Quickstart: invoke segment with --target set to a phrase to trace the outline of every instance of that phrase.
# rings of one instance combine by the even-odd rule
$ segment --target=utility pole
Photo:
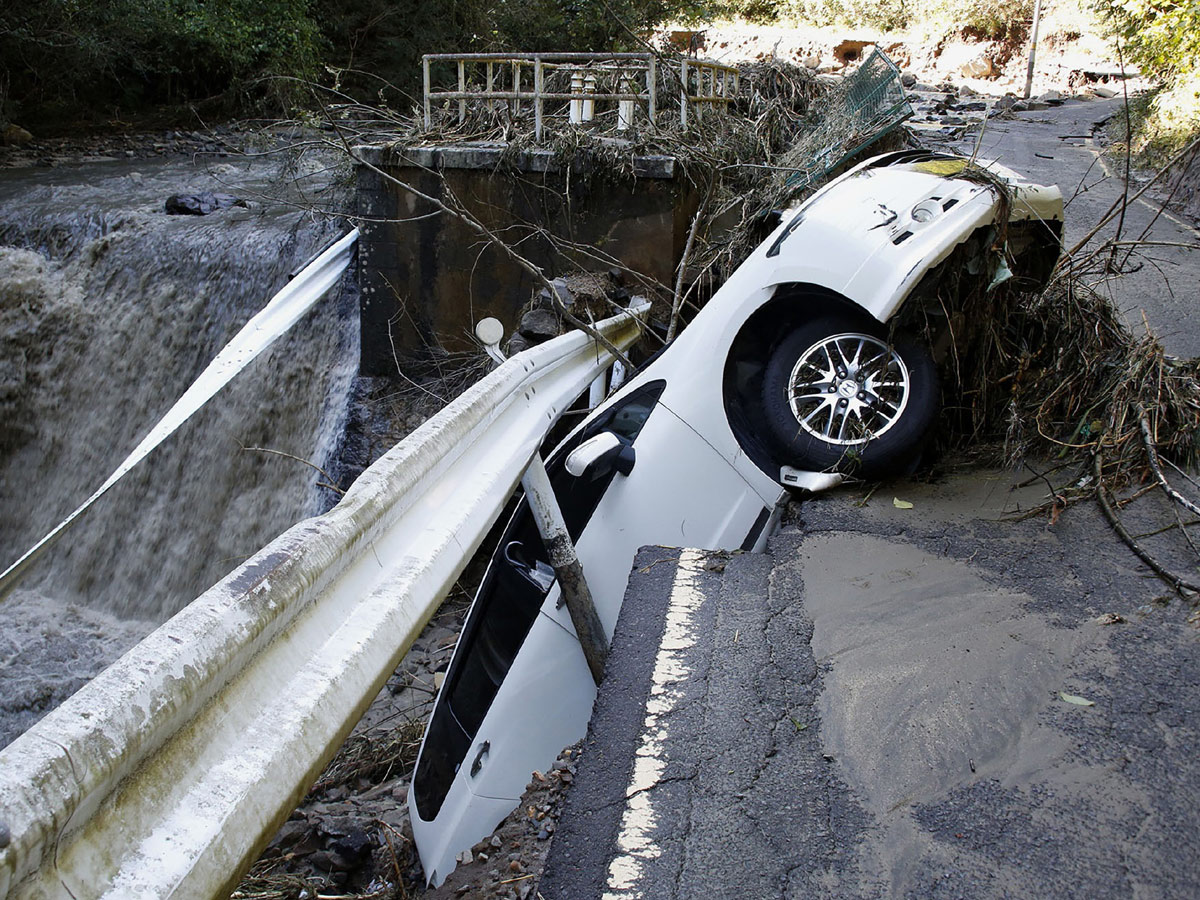
[[[1030,99],[1031,93],[1040,18],[1041,0],[1035,0],[1033,14],[1026,81],[1024,91],[1024,99]]]

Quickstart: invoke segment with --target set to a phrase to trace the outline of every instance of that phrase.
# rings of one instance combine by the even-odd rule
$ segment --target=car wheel
[[[869,477],[898,473],[914,462],[938,410],[937,370],[925,345],[903,335],[889,339],[886,330],[873,320],[842,314],[824,316],[801,325],[784,338],[769,356],[763,379],[763,411],[780,464],[808,470],[836,469]]]

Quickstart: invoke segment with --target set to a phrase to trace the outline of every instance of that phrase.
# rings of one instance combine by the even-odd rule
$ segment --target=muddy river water
[[[302,160],[269,158],[210,162],[183,159],[0,170],[0,568],[6,567],[92,492],[232,336],[303,263],[345,228],[334,218],[312,210],[312,202],[331,208],[345,201],[335,171]],[[349,289],[336,290],[107,495],[37,564],[0,608],[0,747],[6,744],[132,644],[289,525],[330,506],[334,495],[316,484],[324,478],[299,459],[324,467],[337,455],[358,354],[357,305]],[[171,194],[206,190],[230,193],[249,203],[204,217],[166,215],[163,202]]]

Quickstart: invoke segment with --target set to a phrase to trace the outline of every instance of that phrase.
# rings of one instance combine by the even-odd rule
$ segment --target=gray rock
[[[917,76],[911,72],[904,72],[901,76],[901,84],[906,88],[913,88],[917,83]]]
[[[1091,88],[1091,92],[1097,97],[1103,99],[1110,99],[1117,96],[1118,92],[1111,88],[1099,85],[1098,85]]]
[[[1054,105],[1057,105],[1062,103],[1064,99],[1063,95],[1059,92],[1055,90],[1050,90],[1041,95],[1037,98],[1038,102]]]
[[[555,290],[561,303],[565,306],[571,306],[574,302],[574,296],[565,279],[561,278],[551,280],[551,284]]]
[[[560,331],[560,323],[557,315],[552,311],[545,309],[533,309],[523,315],[518,326],[518,330],[521,335],[535,342],[546,340],[557,336]]]
[[[7,847],[11,841],[11,832],[9,827],[6,823],[0,822],[0,849]]]

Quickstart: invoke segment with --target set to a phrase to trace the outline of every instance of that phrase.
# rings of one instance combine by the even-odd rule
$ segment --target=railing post
[[[609,645],[573,543],[568,532],[541,457],[536,452],[522,479],[526,497],[556,574],[559,586],[594,681],[598,687],[602,683]]]
[[[680,107],[680,119],[681,127],[686,129],[688,122],[689,93],[688,86],[688,64],[686,58],[681,61],[681,84]]]
[[[572,99],[570,102],[570,111],[569,120],[571,124],[575,125],[580,124],[584,121],[583,104],[583,99]],[[576,71],[571,74],[571,91],[572,95],[582,95],[584,87],[584,77],[582,72]]]
[[[617,129],[621,131],[628,130],[632,125],[635,113],[635,101],[628,99],[620,99],[618,103]],[[621,94],[632,94],[633,86],[628,75],[622,72],[619,78],[617,90]]]
[[[513,111],[514,117],[520,114],[521,106],[521,102],[519,98],[521,90],[521,62],[515,59],[512,63],[513,85],[513,92],[519,96],[513,100]]]
[[[543,124],[543,65],[540,57],[535,57],[534,64],[534,93],[535,115],[535,141],[540,143],[542,138]]]
[[[494,92],[494,62],[490,60],[486,64],[486,93],[489,95],[489,98],[486,103],[486,107],[489,112],[494,109],[494,101],[490,99],[490,95]]]
[[[466,88],[465,69],[465,61],[460,59],[457,64],[458,72],[458,90],[460,94],[465,93]],[[460,97],[459,102],[459,123],[461,124],[465,121],[466,113],[466,99]]]
[[[431,88],[430,73],[430,61],[428,55],[422,56],[423,72],[423,84],[424,96],[423,100],[424,110],[424,125],[426,129],[431,128],[431,116],[430,93]]]
[[[582,121],[589,122],[594,119],[595,111],[595,100],[590,96],[596,93],[596,75],[589,73],[584,76],[584,93],[589,96],[583,100],[582,109]]]
[[[592,382],[589,388],[589,394],[588,405],[589,409],[594,409],[602,403],[606,395],[606,372],[601,372]]]
[[[656,111],[656,89],[657,85],[656,70],[656,57],[650,56],[649,65],[647,71],[647,84],[649,96],[648,107],[648,114],[651,124],[655,123]]]

